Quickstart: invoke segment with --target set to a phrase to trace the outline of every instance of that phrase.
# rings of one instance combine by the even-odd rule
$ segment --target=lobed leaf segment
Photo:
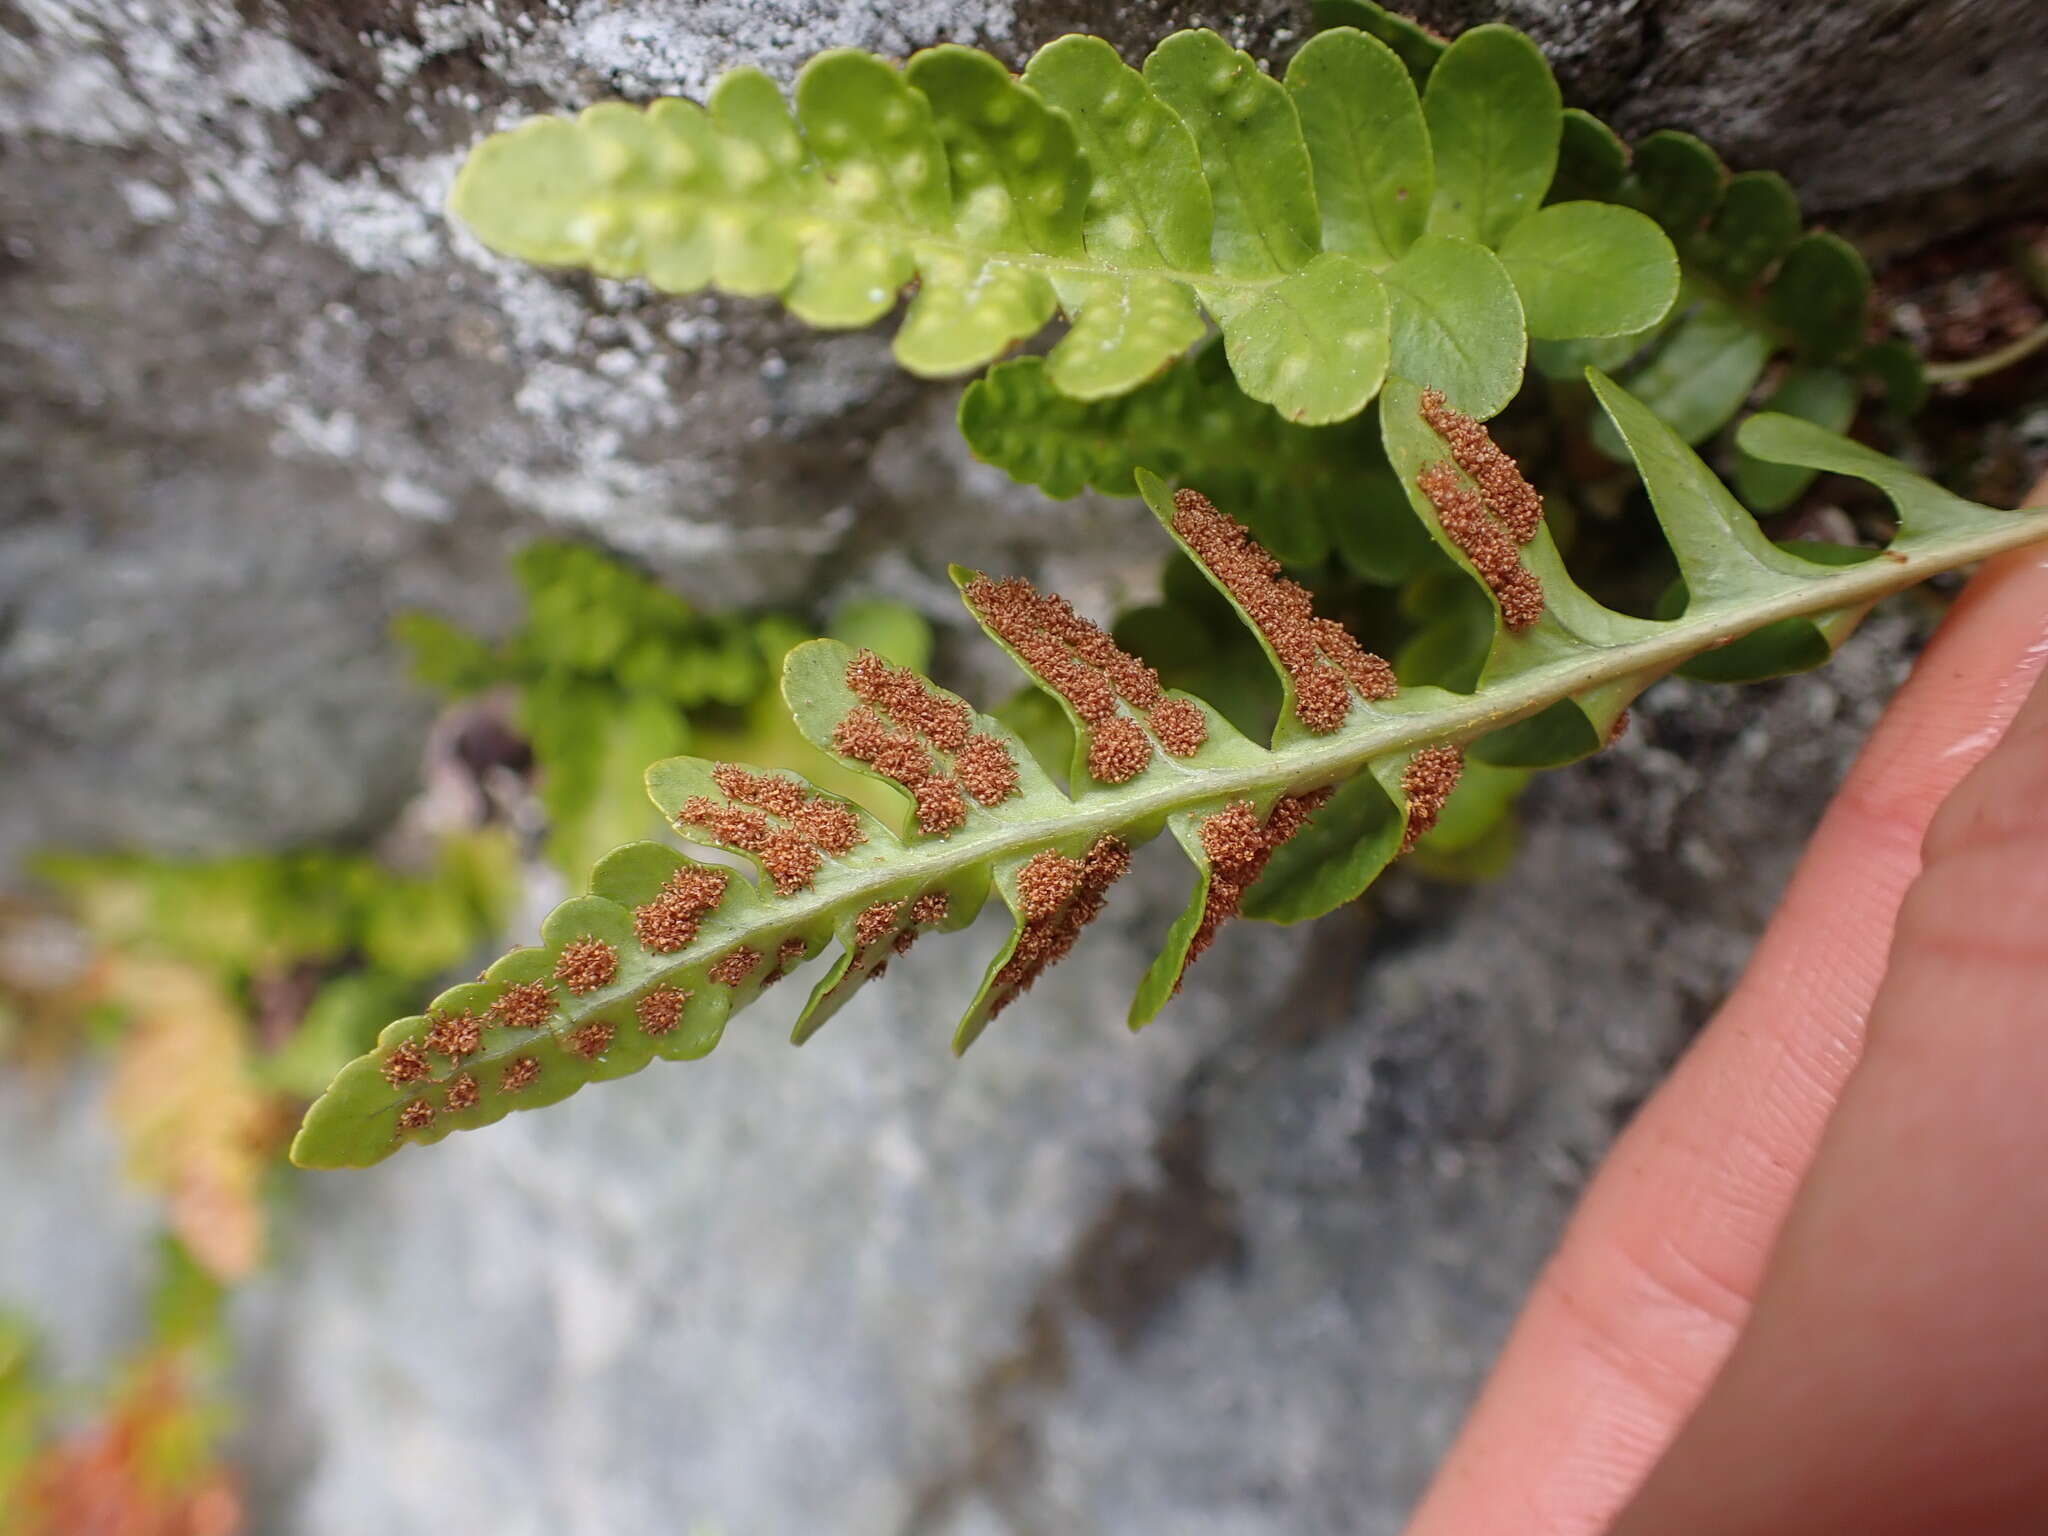
[[[1800,417],[1839,432],[1848,429],[1866,379],[1877,384],[1890,408],[1903,416],[1918,411],[1928,388],[1922,361],[1905,340],[1869,338],[1870,272],[1853,245],[1826,230],[1804,228],[1796,192],[1782,175],[1768,171],[1731,172],[1709,145],[1681,130],[1657,131],[1630,146],[1590,112],[1570,108],[1563,112],[1557,171],[1547,197],[1553,203],[1617,204],[1639,210],[1665,230],[1681,258],[1684,277],[1679,299],[1652,327],[1628,336],[1571,333],[1567,314],[1549,313],[1547,330],[1531,315],[1534,365],[1553,379],[1576,380],[1588,364],[1612,373],[1689,443],[1697,444],[1725,428],[1754,393],[1774,359],[1786,361],[1760,408]],[[1389,44],[1424,86],[1455,47],[1371,0],[1315,0],[1318,26],[1354,26]],[[1813,472],[1740,455],[1733,479],[1744,502],[1759,513],[1783,510],[1807,488]],[[1613,457],[1627,461],[1620,439],[1596,419],[1595,442]]]
[[[1056,598],[1018,581],[956,571],[967,606],[1067,717],[1076,741],[1071,794],[1059,790],[1009,728],[917,674],[834,640],[809,641],[787,656],[782,690],[798,729],[825,753],[909,797],[898,826],[793,777],[685,756],[657,762],[646,775],[653,801],[691,843],[721,852],[726,864],[639,842],[603,857],[583,894],[551,913],[538,946],[520,949],[386,1029],[310,1109],[291,1154],[305,1166],[361,1165],[665,1059],[699,1058],[716,1046],[729,1018],[802,964],[835,949],[794,1025],[800,1043],[925,933],[966,927],[994,892],[1010,913],[1010,931],[953,1039],[960,1051],[1066,953],[1110,897],[1136,846],[1167,831],[1196,867],[1195,889],[1130,1008],[1133,1028],[1157,1015],[1223,922],[1236,914],[1291,923],[1354,899],[1436,819],[1467,762],[1515,771],[1572,762],[1609,742],[1641,689],[1682,665],[1736,681],[1822,661],[1879,598],[1942,570],[2048,537],[2048,512],[2004,512],[1966,502],[1855,442],[1784,414],[1756,416],[1741,431],[1742,446],[1762,462],[1867,479],[1896,504],[1899,530],[1887,549],[1822,560],[1774,545],[1679,436],[1630,393],[1593,371],[1588,382],[1640,472],[1683,577],[1682,603],[1667,618],[1641,619],[1601,607],[1565,571],[1533,495],[1477,423],[1437,393],[1395,380],[1381,402],[1386,451],[1414,519],[1445,555],[1483,583],[1493,609],[1493,644],[1472,690],[1397,686],[1386,664],[1323,616],[1242,527],[1197,492],[1138,475],[1147,505],[1259,640],[1285,701],[1270,743],[1251,741],[1202,700],[1161,686],[1153,669]]]
[[[1855,247],[1825,230],[1805,229],[1792,186],[1773,171],[1730,172],[1710,147],[1688,133],[1655,132],[1631,148],[1593,115],[1572,107],[1559,115],[1558,153],[1542,211],[1499,247],[1528,321],[1530,362],[1548,378],[1576,383],[1590,364],[1616,377],[1692,445],[1723,431],[1779,363],[1759,405],[1846,432],[1870,379],[1899,414],[1917,411],[1926,390],[1920,358],[1904,341],[1866,339],[1871,277]],[[1060,387],[1044,359],[1030,355],[998,363],[963,392],[958,423],[975,455],[1059,499],[1087,489],[1134,496],[1136,465],[1212,487],[1291,565],[1317,565],[1334,550],[1364,579],[1392,584],[1414,572],[1415,544],[1387,511],[1401,500],[1378,453],[1377,434],[1362,424],[1312,430],[1277,419],[1240,396],[1220,355],[1203,348],[1127,394],[1082,401]],[[1632,209],[1656,221],[1680,257],[1678,293],[1644,329],[1614,333],[1602,286],[1663,283],[1663,266],[1628,267],[1630,244],[1597,238],[1600,221]],[[1436,68],[1461,69],[1459,47],[1366,0],[1318,0],[1314,17],[1324,29],[1356,28],[1393,50],[1427,101],[1453,90]],[[1811,483],[1813,472],[1735,453],[1734,485],[1744,503],[1760,514],[1788,508]],[[1483,362],[1489,335],[1463,314],[1453,336],[1474,352],[1474,370],[1509,377],[1499,359]],[[1452,358],[1435,354],[1426,369],[1405,368],[1397,345],[1393,372],[1443,382]],[[1594,418],[1594,442],[1624,463],[1628,454],[1603,417]],[[1492,415],[1452,388],[1452,400],[1479,416]]]
[[[1546,205],[1567,121],[1548,64],[1527,37],[1505,26],[1478,26],[1447,48],[1420,93],[1396,51],[1359,29],[1339,26],[1312,38],[1277,80],[1211,31],[1175,33],[1134,70],[1098,37],[1066,36],[1038,52],[1019,79],[988,54],[948,44],[916,54],[903,69],[854,49],[821,53],[798,76],[791,103],[756,69],[726,73],[702,106],[681,99],[597,105],[573,119],[540,117],[481,143],[458,176],[450,206],[492,249],[528,260],[647,280],[663,291],[774,295],[811,325],[848,328],[878,320],[915,284],[894,351],[911,372],[943,376],[983,367],[1064,313],[1071,326],[1045,359],[1046,379],[1073,399],[1102,399],[1137,388],[1217,326],[1239,386],[1291,422],[1329,423],[1358,414],[1389,376],[1432,380],[1462,412],[1488,418],[1520,387],[1529,336],[1583,338],[1636,334],[1663,317],[1677,292],[1677,258],[1652,219],[1626,206],[1579,201]]]

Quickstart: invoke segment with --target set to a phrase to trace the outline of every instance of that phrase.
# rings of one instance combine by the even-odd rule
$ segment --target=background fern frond
[[[1520,33],[1487,26],[1459,40],[1425,102],[1386,43],[1350,28],[1316,36],[1278,80],[1211,31],[1178,32],[1133,70],[1101,39],[1069,36],[1041,50],[1018,79],[987,54],[947,44],[916,55],[903,70],[852,49],[820,54],[798,77],[793,109],[758,71],[732,71],[707,102],[603,103],[573,119],[539,118],[480,144],[459,175],[450,204],[490,247],[523,259],[648,280],[663,291],[779,295],[797,317],[822,327],[869,324],[916,284],[894,350],[917,374],[957,374],[986,365],[1064,312],[1071,326],[1047,358],[1047,377],[1061,393],[1091,400],[1139,387],[1216,325],[1241,388],[1294,422],[1344,421],[1370,403],[1388,372],[1432,380],[1464,411],[1491,416],[1519,387],[1527,341],[1517,284],[1527,285],[1546,337],[1640,331],[1669,305],[1677,264],[1651,221],[1623,208],[1539,213],[1564,121],[1548,65]]]

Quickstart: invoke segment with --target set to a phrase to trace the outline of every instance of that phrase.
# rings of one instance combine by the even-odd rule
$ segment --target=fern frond
[[[1389,372],[1432,380],[1464,411],[1490,417],[1519,387],[1526,350],[1525,298],[1540,335],[1608,336],[1654,324],[1675,293],[1676,258],[1655,224],[1628,209],[1538,208],[1551,179],[1563,120],[1549,66],[1522,34],[1482,26],[1450,47],[1424,98],[1384,42],[1347,28],[1312,38],[1278,80],[1211,31],[1174,33],[1135,71],[1099,38],[1068,36],[1041,49],[1018,79],[988,54],[948,44],[916,55],[902,70],[853,49],[822,53],[798,77],[793,108],[758,70],[738,69],[719,80],[707,102],[601,103],[573,119],[539,118],[480,144],[458,176],[450,206],[492,248],[523,259],[648,280],[662,291],[776,295],[804,322],[840,328],[871,323],[916,285],[894,347],[900,363],[920,375],[956,374],[987,364],[1064,313],[1071,327],[1047,358],[1048,377],[1064,394],[1095,400],[1137,388],[1217,325],[1242,389],[1290,420],[1322,424],[1358,414]]]
[[[1041,357],[1002,361],[964,390],[957,415],[961,432],[975,455],[1055,498],[1068,498],[1087,488],[1118,496],[1136,496],[1138,469],[1147,468],[1176,483],[1198,485],[1247,524],[1263,545],[1288,564],[1309,568],[1337,549],[1362,576],[1384,583],[1398,582],[1429,552],[1426,538],[1413,520],[1388,465],[1371,415],[1323,428],[1298,427],[1250,400],[1234,385],[1218,346],[1203,347],[1139,389],[1114,400],[1079,402],[1055,389]]]
[[[1110,897],[1134,847],[1166,830],[1196,865],[1197,887],[1131,1008],[1134,1028],[1157,1014],[1221,924],[1236,913],[1293,922],[1352,899],[1435,818],[1467,756],[1511,769],[1559,765],[1601,748],[1643,687],[1692,660],[1747,650],[1743,675],[1769,675],[1823,659],[1877,599],[1937,572],[2048,536],[2048,512],[2004,512],[1966,502],[1856,443],[1786,415],[1753,418],[1740,437],[1755,458],[1870,480],[1897,504],[1900,531],[1881,556],[1844,566],[1774,547],[1694,453],[1641,402],[1596,373],[1589,381],[1640,471],[1685,583],[1684,608],[1668,619],[1640,619],[1604,609],[1573,582],[1541,522],[1541,505],[1479,425],[1435,394],[1397,380],[1381,404],[1386,453],[1425,532],[1492,595],[1493,648],[1472,692],[1395,685],[1390,668],[1313,608],[1243,528],[1196,492],[1137,475],[1146,503],[1256,634],[1280,677],[1286,703],[1270,743],[1251,742],[1200,700],[1162,687],[1155,672],[1056,597],[977,573],[956,572],[973,614],[1069,717],[1076,741],[1071,794],[1060,791],[1005,726],[916,674],[831,640],[802,644],[787,659],[783,693],[802,733],[842,763],[898,790],[904,809],[894,826],[791,777],[682,757],[655,764],[647,779],[655,801],[686,837],[751,865],[756,878],[650,843],[625,846],[598,863],[588,891],[548,917],[541,939],[386,1030],[309,1111],[292,1156],[306,1166],[362,1165],[667,1058],[700,1057],[715,1046],[730,1016],[801,964],[837,946],[795,1028],[800,1041],[924,933],[966,926],[994,892],[1011,912],[1011,931],[955,1035],[961,1049],[1068,950]]]

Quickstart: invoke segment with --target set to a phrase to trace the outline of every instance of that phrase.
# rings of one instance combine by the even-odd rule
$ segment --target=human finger
[[[1849,1080],[1775,1248],[1749,1324],[1712,1386],[1617,1528],[1617,1533],[1686,1531],[1689,1536],[1756,1536],[1784,1530],[1874,1536],[1949,1530],[1987,1536],[2048,1530],[2048,1320],[2041,1303],[2048,1290],[2048,682],[2042,682],[2002,740],[1942,807],[1926,839],[1926,864],[1904,902],[1862,1059]]]
[[[1920,844],[1939,804],[1993,744],[2018,709],[2048,645],[2048,555],[2030,550],[1995,560],[1971,583],[1886,715],[1821,824],[1741,984],[1628,1129],[1590,1188],[1510,1338],[1499,1364],[1411,1526],[1411,1536],[1455,1536],[1502,1527],[1554,1536],[1596,1531],[1612,1517],[1690,1411],[1744,1323],[1774,1237],[1860,1047],[1902,897],[1920,868]]]

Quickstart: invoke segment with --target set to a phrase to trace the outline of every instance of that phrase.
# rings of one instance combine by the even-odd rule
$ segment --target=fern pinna
[[[1629,703],[1652,681],[1682,667],[1726,680],[1771,676],[1821,661],[1880,597],[1944,570],[2048,536],[2048,513],[1999,511],[1962,500],[1857,443],[1786,415],[1759,415],[1744,426],[1741,446],[1758,459],[1869,480],[1897,506],[1898,533],[1883,552],[1776,547],[1690,448],[1640,402],[1596,372],[1592,387],[1636,463],[1684,580],[1684,608],[1670,619],[1640,619],[1600,606],[1568,576],[1542,520],[1542,503],[1480,425],[1432,391],[1395,380],[1380,401],[1384,445],[1426,534],[1492,596],[1493,649],[1473,692],[1399,686],[1389,666],[1314,608],[1243,527],[1197,492],[1140,476],[1145,501],[1256,634],[1279,675],[1286,703],[1270,744],[1250,741],[1201,700],[1162,688],[1155,671],[1060,599],[1019,580],[956,571],[967,608],[1073,722],[1072,793],[1064,792],[1004,725],[924,678],[833,641],[811,641],[789,653],[782,687],[799,728],[822,750],[901,793],[896,826],[787,775],[680,756],[653,765],[647,787],[685,840],[744,859],[753,878],[652,842],[623,846],[598,863],[588,889],[547,918],[540,945],[516,950],[415,1017],[398,1020],[312,1105],[291,1155],[307,1166],[361,1165],[669,1058],[698,1058],[715,1047],[729,1018],[802,964],[837,946],[794,1027],[801,1042],[924,934],[968,926],[994,891],[1011,913],[1010,931],[953,1039],[959,1051],[1069,951],[1144,841],[1168,831],[1197,869],[1195,890],[1130,1008],[1133,1028],[1157,1016],[1222,923],[1237,914],[1287,923],[1352,900],[1425,829],[1452,791],[1467,755],[1505,766],[1554,766],[1596,751],[1621,729]]]

